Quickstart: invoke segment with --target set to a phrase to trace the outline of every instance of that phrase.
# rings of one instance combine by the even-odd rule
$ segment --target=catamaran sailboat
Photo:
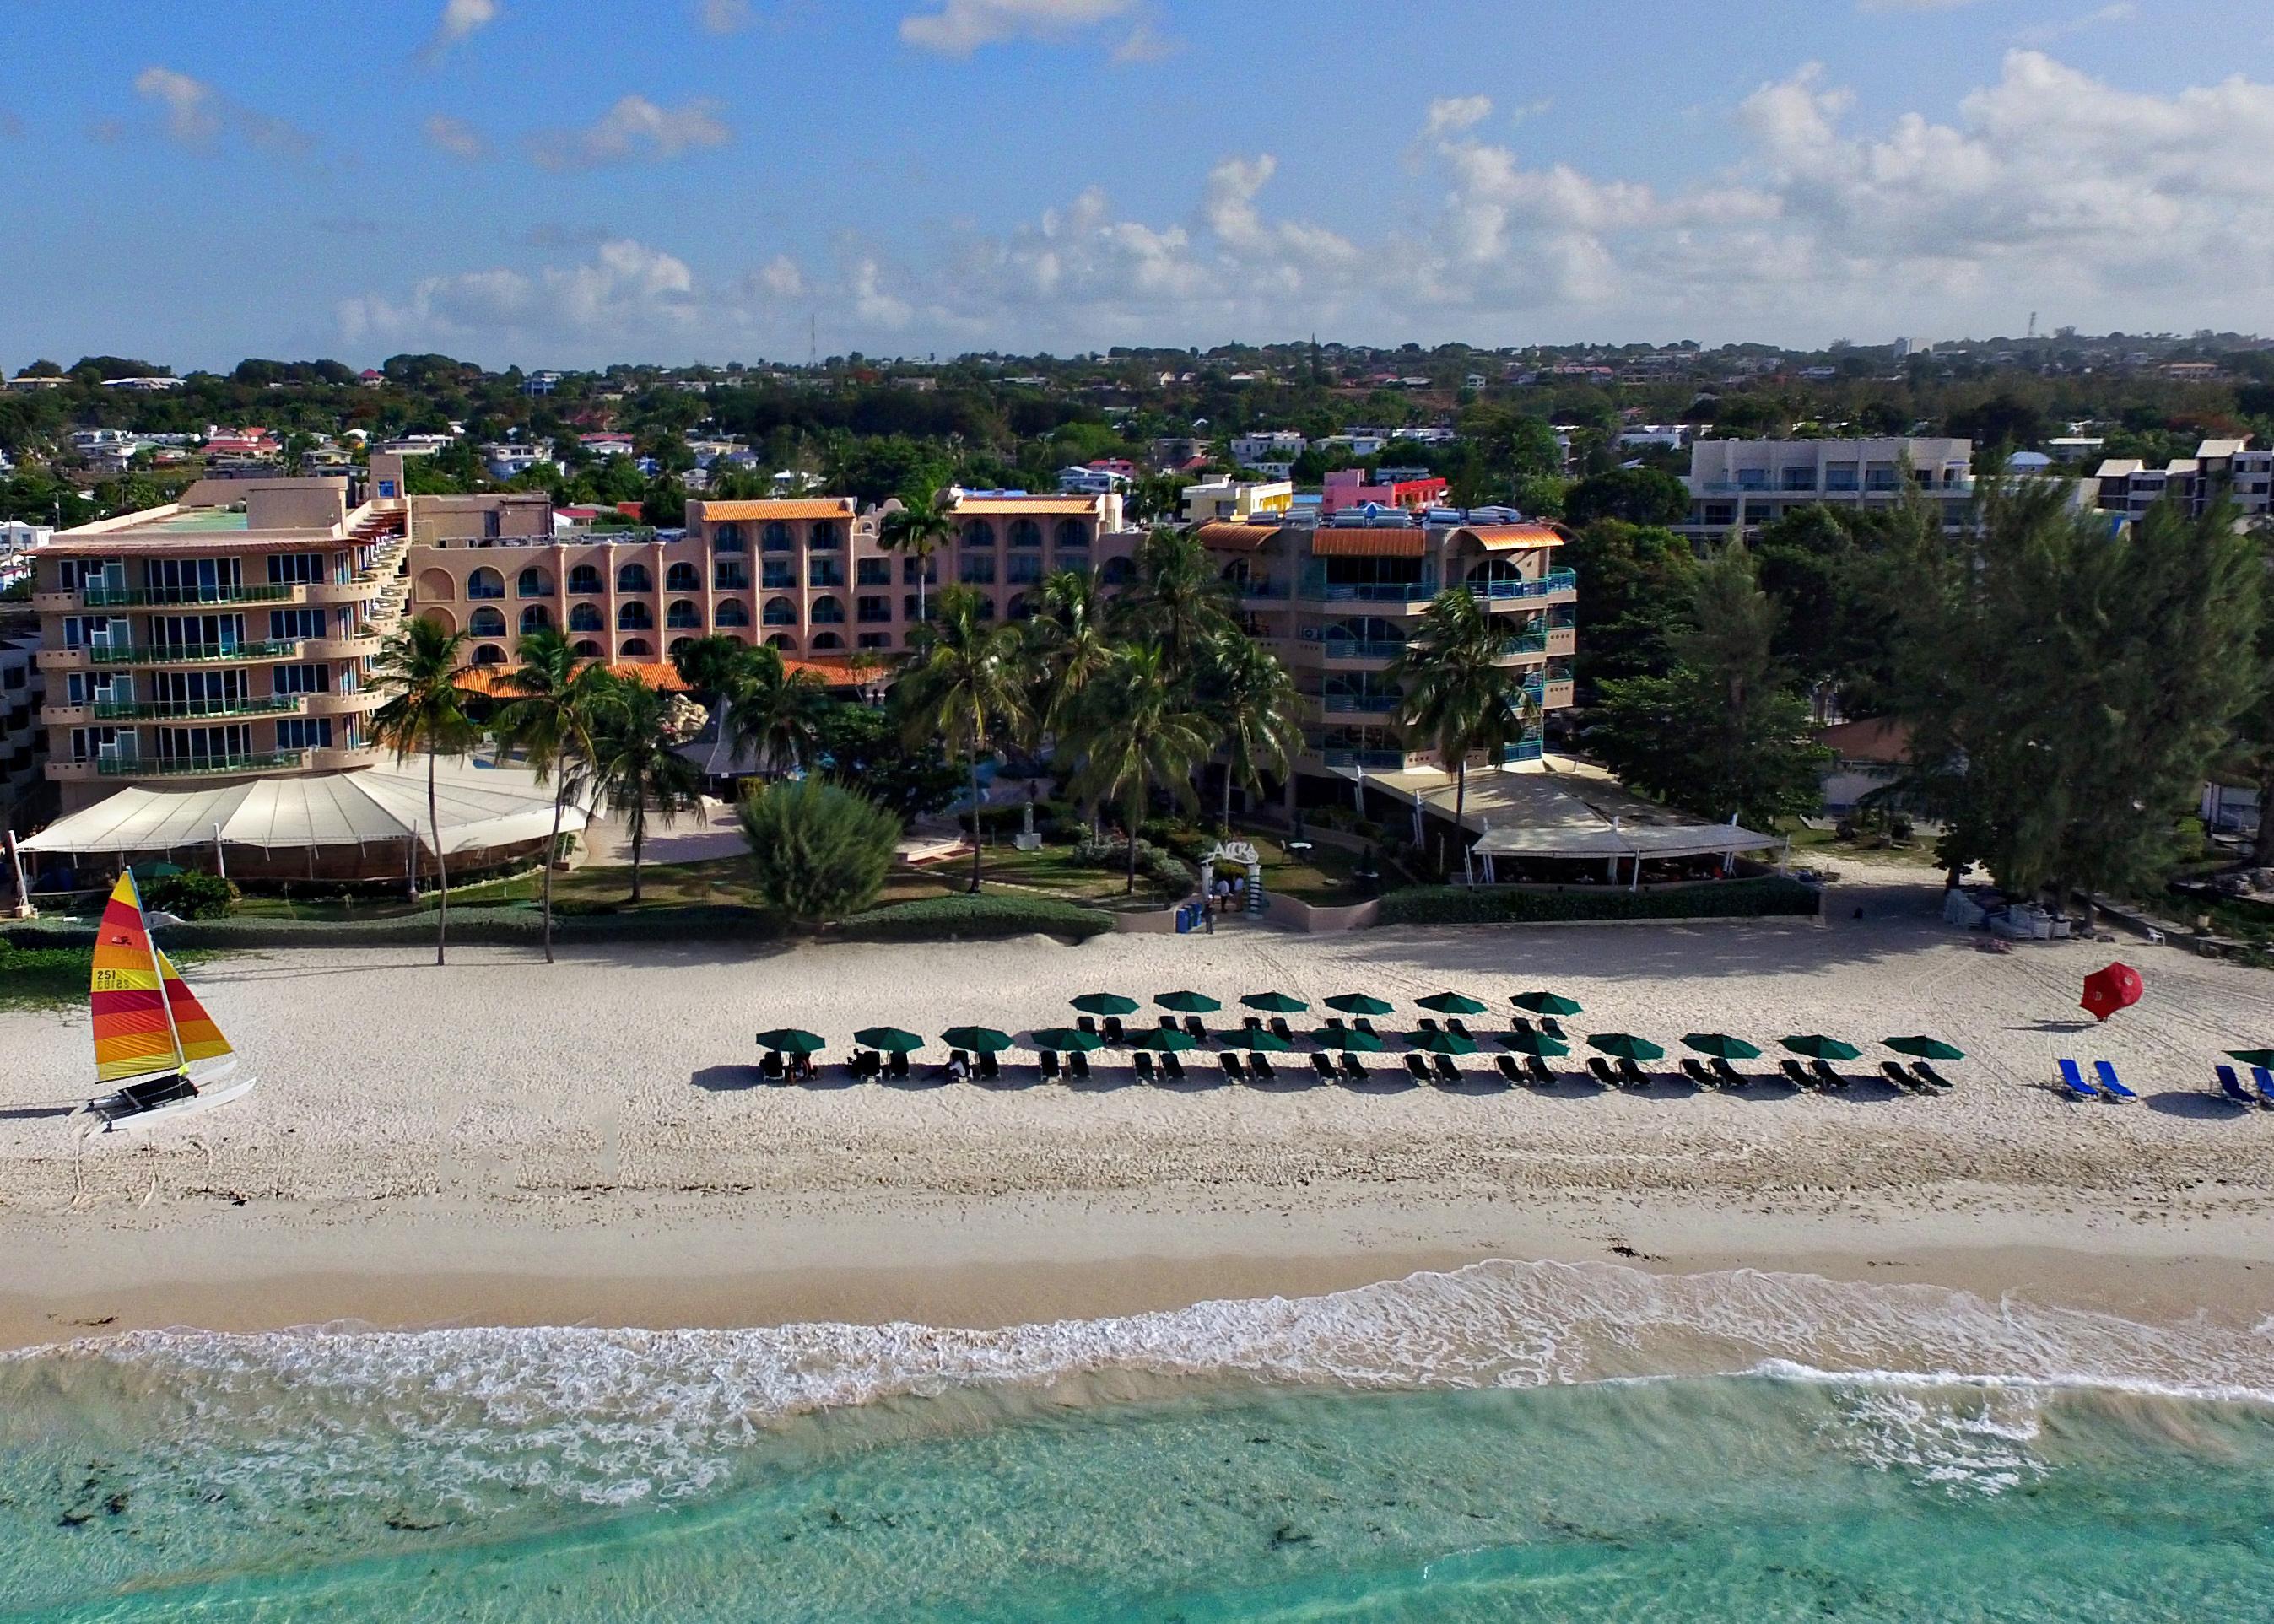
[[[98,1082],[120,1085],[116,1092],[91,1102],[109,1131],[136,1128],[158,1120],[177,1117],[238,1098],[252,1090],[256,1080],[150,935],[132,871],[122,876],[107,905],[99,927],[91,981],[91,1003]]]

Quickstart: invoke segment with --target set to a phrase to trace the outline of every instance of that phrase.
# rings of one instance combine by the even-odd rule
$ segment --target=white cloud
[[[423,124],[423,134],[431,145],[453,156],[469,162],[486,156],[489,149],[487,141],[478,131],[469,123],[448,115],[437,113],[429,116]]]
[[[1125,65],[1148,64],[1167,60],[1185,50],[1186,42],[1183,39],[1162,33],[1148,20],[1141,20],[1111,53],[1112,62]]]
[[[500,0],[445,0],[434,33],[421,49],[420,56],[430,63],[440,59],[452,49],[495,20],[500,11]]]
[[[200,151],[215,151],[231,135],[251,147],[292,155],[305,154],[315,147],[315,138],[285,122],[256,112],[225,97],[207,82],[154,64],[143,69],[133,82],[136,94],[163,109],[166,137],[179,145]]]
[[[699,24],[705,31],[716,34],[727,34],[737,32],[749,26],[752,20],[750,0],[697,0],[696,10]]]
[[[1856,0],[1856,11],[1865,13],[1928,12],[1956,10],[1978,3],[1978,0]]]
[[[664,108],[641,95],[629,94],[617,101],[596,123],[580,129],[548,132],[531,138],[531,154],[540,167],[555,170],[588,169],[643,158],[656,162],[673,158],[690,150],[723,146],[732,134],[719,118],[717,103],[705,100],[691,101],[676,109]]]
[[[591,262],[566,267],[548,267],[535,274],[501,268],[425,278],[400,302],[374,295],[343,300],[336,312],[343,335],[350,344],[391,344],[406,342],[447,342],[477,339],[508,343],[554,342],[583,336],[626,342],[685,330],[700,312],[692,272],[684,261],[633,240],[620,238],[603,243]]]
[[[1422,139],[1427,140],[1468,131],[1489,118],[1494,104],[1489,95],[1478,95],[1437,99],[1430,103]]]
[[[2023,31],[2015,37],[2025,44],[2039,47],[2049,45],[2063,39],[2103,26],[2135,19],[2139,16],[2138,7],[2129,0],[2118,0],[2067,19],[2044,24]]]
[[[967,56],[983,46],[1018,38],[1059,38],[1132,12],[1137,0],[941,0],[938,11],[909,15],[902,19],[898,32],[903,43],[951,56]]]
[[[756,274],[759,284],[767,292],[779,298],[794,299],[803,297],[807,290],[805,278],[797,262],[786,254],[778,254]]]

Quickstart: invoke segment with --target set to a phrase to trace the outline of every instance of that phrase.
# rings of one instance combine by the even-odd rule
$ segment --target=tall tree
[[[746,756],[763,773],[773,773],[809,763],[817,753],[821,731],[832,704],[825,683],[810,671],[790,671],[777,649],[764,645],[742,650],[725,695],[726,710],[720,724],[738,761]]]
[[[1462,843],[1464,875],[1473,874],[1465,820],[1468,758],[1472,751],[1486,750],[1496,763],[1505,746],[1523,738],[1534,710],[1516,668],[1502,665],[1509,634],[1466,585],[1446,587],[1434,598],[1386,676],[1402,690],[1401,716],[1404,725],[1430,739],[1456,777],[1455,824]]]
[[[1131,581],[1117,604],[1118,628],[1129,640],[1151,643],[1160,653],[1163,680],[1187,689],[1196,672],[1203,646],[1232,626],[1231,590],[1209,553],[1192,534],[1174,530],[1156,529],[1138,545]]]
[[[734,688],[753,650],[738,638],[721,633],[715,633],[688,640],[669,657],[676,673],[692,694],[707,704],[714,705]]]
[[[666,727],[666,696],[636,677],[609,677],[613,695],[600,714],[591,771],[594,791],[623,816],[632,845],[632,872],[629,901],[642,901],[642,864],[651,815],[667,827],[697,802],[702,779],[697,765],[678,755]]]
[[[1128,836],[1126,890],[1134,894],[1139,831],[1153,788],[1166,788],[1182,805],[1193,802],[1192,774],[1210,752],[1210,742],[1205,720],[1167,673],[1165,654],[1157,644],[1136,644],[1118,650],[1113,663],[1087,691],[1081,708],[1082,763],[1075,776],[1075,793],[1103,802],[1119,802]]]
[[[426,756],[430,846],[438,900],[437,965],[446,963],[448,891],[447,867],[440,834],[436,767],[440,756],[462,756],[474,737],[456,680],[462,669],[463,636],[422,617],[408,620],[383,643],[373,671],[375,682],[392,695],[372,716],[372,738],[382,748],[391,749],[399,763],[422,750]]]
[[[523,753],[542,785],[549,780],[553,787],[553,823],[544,864],[542,882],[543,947],[546,962],[553,964],[553,875],[559,858],[561,827],[567,805],[582,793],[589,777],[604,712],[616,696],[605,665],[579,660],[564,634],[549,628],[524,635],[518,644],[518,665],[505,675],[503,684],[511,696],[496,716],[500,738]]]
[[[1226,761],[1219,828],[1229,831],[1232,787],[1236,781],[1252,795],[1260,795],[1265,775],[1284,778],[1302,743],[1299,691],[1291,674],[1265,643],[1235,631],[1216,638],[1207,648],[1200,686],[1201,710],[1218,736]]]
[[[1058,570],[1046,576],[1042,583],[1040,610],[1026,627],[1033,688],[1028,710],[1036,733],[1063,732],[1088,685],[1109,665],[1114,650],[1106,630],[1107,610],[1095,576],[1087,570]]]
[[[983,882],[983,845],[976,834],[981,802],[979,762],[995,741],[1017,737],[1030,721],[1020,635],[1015,626],[990,624],[980,618],[981,600],[970,588],[956,585],[941,592],[937,620],[917,629],[915,659],[895,689],[895,698],[904,708],[906,736],[913,745],[928,738],[944,741],[967,761],[974,830],[970,893],[979,893]]]
[[[945,492],[937,490],[929,497],[907,497],[900,508],[886,514],[879,525],[878,545],[917,561],[918,623],[925,620],[925,581],[932,554],[953,540],[955,531],[954,522],[945,503]]]
[[[1668,530],[1632,525],[1618,520],[1600,520],[1579,530],[1563,551],[1562,561],[1576,571],[1583,587],[1577,610],[1577,635],[1574,674],[1582,700],[1592,700],[1600,683],[1615,678],[1664,674],[1672,663],[1670,635],[1683,620],[1698,566],[1690,543]]]

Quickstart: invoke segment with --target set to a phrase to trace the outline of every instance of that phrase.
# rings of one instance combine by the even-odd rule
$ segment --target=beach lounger
[[[978,1056],[979,1073],[983,1078],[990,1080],[1000,1079],[1000,1068],[998,1056],[991,1052],[982,1051]]]
[[[856,1048],[845,1064],[847,1071],[856,1079],[864,1079],[871,1074],[871,1065],[876,1057],[864,1049]]]
[[[1555,1086],[1560,1079],[1555,1072],[1540,1056],[1526,1056],[1525,1068],[1527,1075],[1532,1082],[1542,1086]]]
[[[1411,1074],[1418,1082],[1426,1084],[1431,1079],[1427,1064],[1421,1055],[1417,1053],[1409,1053],[1404,1056],[1404,1064]]]
[[[1812,1089],[1816,1085],[1815,1080],[1804,1066],[1797,1059],[1785,1058],[1780,1064],[1780,1071],[1784,1077],[1797,1087],[1805,1090]]]
[[[1134,1074],[1139,1079],[1149,1082],[1156,1079],[1156,1070],[1151,1051],[1140,1049],[1135,1052],[1133,1057]]]
[[[1517,1033],[1529,1034],[1534,1032],[1533,1023],[1526,1017],[1520,1014],[1513,1018],[1512,1030]]]
[[[1502,1076],[1512,1084],[1522,1084],[1525,1079],[1524,1072],[1513,1055],[1501,1054],[1495,1056],[1496,1066]]]
[[[1085,1013],[1079,1016],[1076,1028],[1087,1034],[1096,1034],[1097,1027],[1092,1016]]]
[[[2274,1073],[2263,1067],[2256,1067],[2252,1070],[2253,1084],[2260,1095],[2262,1102],[2270,1107],[2274,1107]]]
[[[1694,1056],[1684,1056],[1681,1062],[1681,1068],[1685,1076],[1701,1088],[1715,1086],[1715,1080],[1706,1070],[1702,1061]]]
[[[1433,1056],[1432,1066],[1438,1079],[1443,1082],[1458,1083],[1463,1076],[1449,1056],[1441,1053]]]
[[[1182,1063],[1174,1051],[1163,1050],[1160,1056],[1161,1066],[1171,1079],[1178,1081],[1185,1080],[1186,1073]]]
[[[1954,1088],[1954,1084],[1937,1072],[1926,1061],[1916,1061],[1909,1067],[1912,1074],[1920,1081],[1937,1090],[1946,1091]]]
[[[1370,1019],[1365,1017],[1356,1017],[1353,1023],[1357,1030],[1369,1035],[1379,1035]]]
[[[1276,1035],[1291,1043],[1294,1041],[1294,1034],[1284,1017],[1274,1017],[1269,1023],[1269,1029]]]
[[[1184,1031],[1198,1043],[1209,1042],[1209,1034],[1198,1015],[1188,1015],[1183,1019]]]
[[[1461,1037],[1473,1041],[1472,1035],[1463,1021],[1456,1018],[1448,1018],[1445,1025],[1449,1031]]]
[[[2241,1082],[2233,1067],[2222,1064],[2214,1068],[2222,1095],[2228,1099],[2245,1105],[2254,1105],[2258,1102]]]
[[[1126,1042],[1126,1033],[1122,1021],[1118,1017],[1109,1016],[1103,1018],[1102,1029],[1104,1041],[1109,1044],[1120,1045]]]
[[[1715,1081],[1723,1088],[1740,1088],[1745,1086],[1751,1079],[1745,1074],[1738,1072],[1725,1058],[1715,1057],[1710,1061],[1708,1069]]]
[[[1219,1053],[1219,1066],[1226,1075],[1235,1081],[1245,1081],[1245,1072],[1236,1054],[1229,1050]]]
[[[1337,1077],[1336,1067],[1327,1054],[1321,1052],[1314,1052],[1309,1058],[1314,1071],[1322,1078],[1331,1080]]]
[[[1439,1031],[1438,1023],[1433,1019],[1426,1016],[1419,1019],[1419,1031],[1425,1035],[1435,1035]]]
[[[1341,1063],[1342,1074],[1349,1080],[1357,1081],[1364,1080],[1368,1074],[1367,1069],[1353,1051],[1344,1050],[1342,1055]]]
[[[2067,1091],[2074,1097],[2097,1101],[2100,1095],[2085,1079],[2074,1061],[2067,1058],[2060,1058],[2058,1063],[2060,1079]]]
[[[906,1052],[895,1052],[890,1057],[888,1064],[889,1074],[895,1079],[907,1079],[910,1073],[910,1062]]]
[[[970,1057],[965,1050],[953,1049],[943,1071],[952,1078],[968,1079],[971,1074]]]
[[[1059,1056],[1054,1051],[1043,1050],[1039,1052],[1038,1064],[1041,1075],[1045,1081],[1058,1081],[1060,1076]]]
[[[1881,1072],[1886,1080],[1903,1092],[1919,1092],[1924,1086],[1898,1062],[1886,1061],[1882,1063]]]
[[[1252,1053],[1247,1056],[1246,1063],[1251,1080],[1271,1080],[1276,1074],[1265,1056],[1260,1053]]]
[[[1066,1060],[1072,1080],[1088,1080],[1091,1075],[1090,1066],[1086,1054],[1079,1049],[1069,1051]]]
[[[1159,1029],[1166,1031],[1174,1031],[1178,1029],[1176,1017],[1171,1014],[1164,1013],[1159,1016],[1157,1023]]]
[[[1339,1033],[1344,1030],[1344,1022],[1340,1017],[1331,1015],[1325,1018],[1322,1029],[1329,1033]]]
[[[1637,1063],[1630,1058],[1622,1057],[1618,1061],[1616,1070],[1618,1080],[1622,1086],[1631,1088],[1647,1087],[1652,1082],[1651,1077],[1640,1069]]]
[[[2094,1062],[2096,1077],[2102,1090],[2112,1097],[2120,1101],[2132,1101],[2138,1099],[2137,1094],[2120,1081],[2112,1063],[2104,1059]]]
[[[1262,1017],[1251,1012],[1243,1017],[1243,1026],[1246,1030],[1261,1030],[1263,1026]]]
[[[1587,1071],[1600,1083],[1608,1087],[1616,1088],[1619,1085],[1619,1079],[1606,1058],[1598,1056],[1590,1057],[1587,1063]]]
[[[1540,1028],[1547,1035],[1561,1041],[1567,1040],[1567,1034],[1555,1018],[1550,1017],[1542,1017],[1540,1023]]]
[[[784,1076],[784,1068],[779,1053],[769,1050],[761,1059],[759,1065],[762,1076],[770,1080],[780,1081]]]
[[[1849,1086],[1849,1079],[1824,1060],[1817,1059],[1810,1063],[1809,1071],[1824,1088],[1834,1090],[1844,1089]]]

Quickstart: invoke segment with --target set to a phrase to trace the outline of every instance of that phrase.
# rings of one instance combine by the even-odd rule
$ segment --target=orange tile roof
[[[669,662],[609,662],[607,668],[614,676],[632,678],[664,692],[686,692],[687,685]],[[464,691],[487,697],[513,697],[514,691],[503,680],[515,667],[510,664],[488,666],[470,666],[460,671],[454,680],[456,686]]]
[[[1543,523],[1510,524],[1466,526],[1454,532],[1455,540],[1463,536],[1473,538],[1481,546],[1489,551],[1561,546],[1566,538],[1555,526]]]
[[[1857,720],[1818,729],[1817,741],[1831,748],[1838,760],[1900,764],[1907,760],[1913,730],[1909,724],[1895,718],[1881,718]]]
[[[1412,527],[1320,527],[1312,532],[1311,553],[1315,557],[1418,558],[1425,556],[1427,536],[1422,529]]]
[[[968,493],[958,498],[951,510],[957,514],[1014,514],[1058,515],[1087,516],[1098,513],[1101,503],[1098,498],[1053,496],[984,496]]]
[[[707,501],[689,503],[690,510],[700,509],[697,516],[705,521],[818,520],[851,517],[855,510],[853,499],[848,497]]]
[[[1194,531],[1195,538],[1204,547],[1249,552],[1259,550],[1280,530],[1280,527],[1228,521],[1213,521],[1201,524]]]

